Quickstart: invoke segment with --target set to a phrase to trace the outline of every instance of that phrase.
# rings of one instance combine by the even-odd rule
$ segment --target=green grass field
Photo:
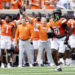
[[[56,69],[56,67],[35,67],[29,68],[31,67],[18,68],[12,68],[8,69],[6,68],[4,69],[0,68],[0,75],[75,75],[75,65],[71,65],[73,66],[64,66],[62,67],[63,71],[62,72],[58,72],[54,69]]]

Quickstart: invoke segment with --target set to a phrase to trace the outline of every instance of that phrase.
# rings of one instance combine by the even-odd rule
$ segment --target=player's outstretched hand
[[[23,14],[23,12],[27,11],[26,10],[25,6],[21,7],[19,9],[20,14],[24,15]]]

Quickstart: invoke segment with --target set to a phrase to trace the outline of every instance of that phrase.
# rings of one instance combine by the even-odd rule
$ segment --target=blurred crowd
[[[75,0],[0,0],[0,9],[18,9],[20,7],[25,6],[26,9],[55,9],[53,8],[58,7],[62,9],[75,9]]]

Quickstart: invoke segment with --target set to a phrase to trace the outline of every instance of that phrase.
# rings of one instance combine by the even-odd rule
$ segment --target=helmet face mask
[[[55,18],[59,19],[61,17],[62,13],[60,9],[58,8],[56,8],[53,12],[54,18],[57,19]]]

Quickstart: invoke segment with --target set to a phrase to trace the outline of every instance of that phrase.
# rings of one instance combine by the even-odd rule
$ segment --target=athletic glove
[[[23,14],[23,12],[26,11],[25,7],[20,7],[19,10],[20,14],[24,15]]]

